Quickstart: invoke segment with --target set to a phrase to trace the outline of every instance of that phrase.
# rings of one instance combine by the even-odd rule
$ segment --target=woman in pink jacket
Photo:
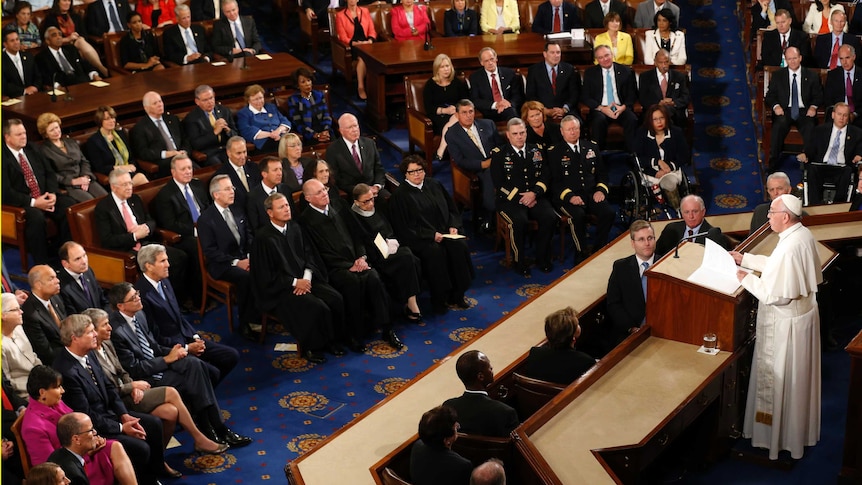
[[[415,5],[415,0],[402,0],[401,4],[394,7],[391,12],[391,24],[392,32],[396,41],[400,41],[413,39],[420,40],[424,40],[427,33],[430,28],[430,20],[428,16],[427,6]]]

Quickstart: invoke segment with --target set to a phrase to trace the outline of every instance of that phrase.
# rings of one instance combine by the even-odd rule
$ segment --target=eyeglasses
[[[407,169],[406,174],[411,175],[420,174],[418,173],[422,173],[426,170],[423,168],[418,168],[420,169],[408,170]]]
[[[236,187],[234,186],[228,186],[221,189],[219,190],[223,191],[234,192],[236,191]]]
[[[125,300],[121,303],[130,303],[137,300],[140,300],[141,296],[140,295],[140,291],[135,291],[134,295],[130,298],[126,300]]]
[[[98,435],[98,431],[94,428],[91,428],[91,429],[77,433],[75,433],[75,435],[92,434],[90,435],[96,436]]]

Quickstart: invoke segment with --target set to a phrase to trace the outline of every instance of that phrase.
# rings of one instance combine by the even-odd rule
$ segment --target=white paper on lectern
[[[701,265],[696,271],[689,276],[688,281],[729,295],[734,294],[740,285],[737,276],[737,266],[732,256],[719,245],[710,239],[705,239],[705,249]]]

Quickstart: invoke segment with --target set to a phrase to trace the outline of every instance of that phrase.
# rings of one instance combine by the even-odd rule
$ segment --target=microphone
[[[702,232],[687,236],[683,236],[677,244],[675,249],[674,258],[679,259],[679,256],[678,251],[680,246],[682,242],[688,239],[693,239],[698,237],[710,235],[709,234],[708,230],[707,232]]]
[[[51,85],[52,87],[50,97],[52,103],[56,103],[57,101],[56,89],[57,85],[56,80],[57,74],[56,70],[52,76],[52,81]]]
[[[246,52],[242,49],[240,55],[242,56],[243,60],[242,64],[240,68],[242,70],[247,70],[248,68],[246,58]],[[239,46],[239,41],[235,38],[234,38],[237,45]]]
[[[431,38],[431,30],[430,15],[429,17],[429,21],[427,25],[424,45],[423,46],[424,50],[427,51],[434,49]],[[427,5],[426,7],[426,16],[429,12]]]

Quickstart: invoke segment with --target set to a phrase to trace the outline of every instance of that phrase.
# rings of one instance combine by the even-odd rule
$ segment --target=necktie
[[[782,52],[781,62],[780,66],[782,67],[786,66],[785,61],[785,52],[788,46],[787,38],[786,34],[782,36],[782,42],[781,46]]]
[[[15,65],[20,77],[21,81],[25,83],[23,67],[21,58],[21,54],[19,53],[14,59]]]
[[[607,15],[609,11],[609,6],[610,0],[607,1],[609,2],[602,2],[600,3],[602,10],[603,14],[602,12],[603,17]]]
[[[688,237],[690,237],[694,235],[694,231],[692,229],[688,229]]]
[[[359,172],[362,173],[362,162],[357,150],[357,145],[355,142],[352,146],[352,155],[356,166]]]
[[[522,149],[517,151],[519,157],[523,160],[525,160],[525,158],[524,149],[523,151]]]
[[[121,202],[121,210],[123,218],[126,228],[129,233],[132,233],[136,225],[134,221],[130,210],[128,206],[126,201]],[[135,251],[139,250],[141,246],[140,242],[136,242],[133,248]]]
[[[190,51],[193,53],[197,53],[198,49],[194,40],[191,33],[191,29],[189,27],[188,29],[184,29],[185,31],[186,42]]]
[[[192,219],[196,223],[199,217],[199,212],[197,208],[194,200],[191,193],[188,185],[186,185],[184,190],[186,202],[187,202]]]
[[[551,68],[551,85],[553,94],[556,94],[557,71],[557,66],[555,66]]]
[[[493,98],[495,103],[502,101],[503,99],[500,88],[496,78],[496,73],[491,73],[491,81],[492,92]]]
[[[829,165],[838,165],[839,163],[838,157],[840,152],[840,146],[842,134],[842,130],[838,130],[833,144],[830,149],[827,161]]]
[[[236,21],[233,22],[236,38],[236,40],[241,50],[246,48],[245,40],[242,32],[240,27]]]
[[[58,315],[55,310],[53,306],[49,301],[47,305],[47,308],[53,320],[58,327],[59,327],[61,322]]]
[[[244,169],[244,167],[240,167],[237,171],[238,177],[240,181],[240,182],[245,189],[246,193],[250,190],[249,188],[247,175]]]
[[[214,19],[219,19],[220,17],[220,0],[212,0],[212,1],[214,8]]]
[[[120,32],[124,31],[121,23],[119,17],[117,10],[113,2],[109,0],[109,9],[110,21],[112,25],[115,32]]]
[[[33,171],[22,150],[19,154],[19,162],[27,185],[30,192],[31,197],[35,199],[41,196],[41,192]]]
[[[613,81],[611,75],[611,70],[609,69],[605,71],[606,73],[605,79],[607,94],[607,105],[609,106],[615,103],[614,91],[613,86]]]
[[[851,78],[851,73],[846,71],[845,91],[846,101],[848,105],[849,109],[851,113],[855,113],[855,106],[853,94],[853,82]]]
[[[479,140],[475,135],[473,132],[472,126],[470,129],[466,129],[467,134],[482,154],[483,157],[487,156],[486,155],[483,147]]]
[[[154,354],[147,338],[140,323],[136,318],[132,318],[132,323],[135,329],[138,341],[142,352],[146,360],[151,360],[154,358]],[[160,380],[163,376],[163,373],[158,373],[151,376],[156,380]]]
[[[89,290],[88,284],[86,280],[83,275],[79,275],[79,281],[81,285],[86,298],[89,304],[93,307],[97,307],[96,303],[93,299],[91,294]]]
[[[662,74],[661,79],[660,86],[662,94],[662,98],[666,98],[667,96],[667,86],[668,88],[667,74]]]
[[[89,362],[88,356],[84,356],[84,358],[85,366],[91,376],[92,379],[94,384],[98,389],[99,386],[98,381],[96,377],[93,369],[90,363]]]
[[[241,241],[240,235],[234,218],[229,208],[223,211],[223,216],[237,244],[240,245]]]
[[[58,57],[61,68],[65,74],[74,74],[74,68],[65,56],[61,48],[58,52]]]
[[[552,32],[557,33],[561,31],[561,21],[559,13],[559,7],[555,7],[554,9],[553,24],[553,28]]]
[[[641,282],[644,298],[646,301],[647,291],[647,281],[646,277],[645,272],[648,268],[651,265],[647,262],[643,262],[642,264],[643,270],[641,277]]]
[[[832,51],[829,63],[829,69],[833,69],[837,67],[838,61],[838,53],[840,45],[840,40],[836,37]]]
[[[791,118],[795,121],[798,117],[800,108],[798,99],[799,95],[798,85],[797,80],[797,74],[794,73],[792,77],[791,90]]]
[[[176,146],[162,119],[160,117],[156,122],[166,146],[166,151],[176,151]]]

